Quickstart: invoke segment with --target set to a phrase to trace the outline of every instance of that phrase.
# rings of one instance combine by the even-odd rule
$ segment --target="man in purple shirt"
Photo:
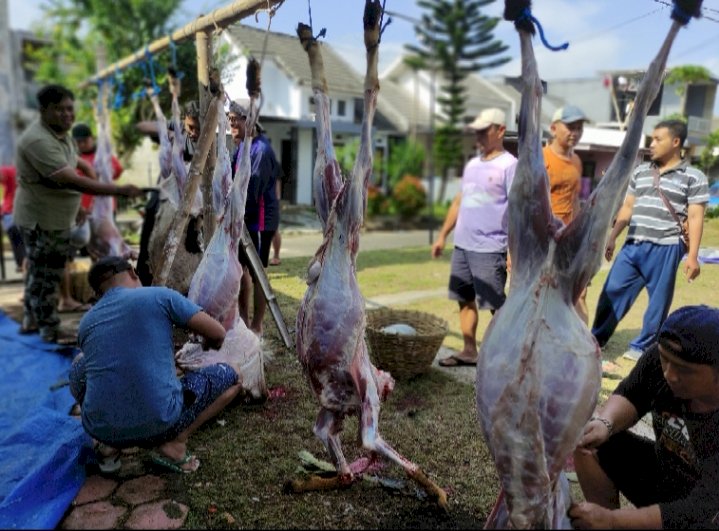
[[[469,127],[475,131],[481,154],[472,158],[465,166],[462,178],[461,190],[453,200],[437,239],[431,249],[432,256],[436,258],[442,254],[447,236],[456,227],[449,285],[449,297],[459,303],[460,326],[464,342],[463,351],[440,360],[439,365],[447,367],[477,364],[476,332],[478,323],[478,309],[488,309],[493,313],[500,308],[506,297],[504,289],[507,277],[507,258],[508,224],[507,209],[509,192],[518,160],[503,148],[506,118],[503,110],[492,108],[483,110]]]

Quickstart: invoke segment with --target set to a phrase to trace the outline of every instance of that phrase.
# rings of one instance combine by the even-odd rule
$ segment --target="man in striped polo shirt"
[[[690,283],[700,274],[698,255],[703,228],[704,211],[709,198],[707,177],[681,157],[681,150],[687,135],[687,126],[680,120],[666,120],[657,124],[653,132],[650,148],[651,162],[638,165],[631,177],[625,200],[617,215],[616,220],[609,236],[605,252],[606,260],[612,260],[617,237],[625,227],[629,227],[626,241],[613,264],[602,290],[595,315],[592,332],[601,347],[607,343],[618,323],[628,312],[642,289],[646,287],[649,299],[640,334],[631,341],[623,357],[636,361],[651,345],[671,306],[677,270],[683,256],[688,254],[682,271]],[[687,249],[680,239],[681,227],[666,204],[665,200],[672,206],[677,218],[688,225],[689,244]],[[658,186],[665,197],[659,193]]]

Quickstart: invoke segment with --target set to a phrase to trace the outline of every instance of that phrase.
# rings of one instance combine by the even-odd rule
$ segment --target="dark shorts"
[[[633,504],[637,507],[645,507],[659,502],[658,486],[661,480],[660,475],[660,465],[657,460],[653,441],[625,431],[615,434],[597,449],[597,455],[601,467],[622,494]]]
[[[507,298],[504,291],[507,278],[507,268],[506,253],[482,253],[470,251],[455,247],[452,254],[449,287],[449,298],[462,303],[468,303],[475,299],[478,309],[498,310]]]
[[[229,365],[222,363],[200,368],[186,373],[180,380],[183,390],[183,404],[182,411],[178,420],[170,429],[160,435],[142,440],[142,446],[150,445],[155,446],[174,439],[194,422],[200,414],[216,401],[219,397],[231,387],[237,384],[238,375]]]
[[[269,256],[272,242],[274,235],[277,231],[248,231],[263,266],[263,267],[267,268],[269,263]],[[242,266],[249,268],[250,264],[250,260],[245,251],[245,250],[241,243],[239,246],[238,259]],[[254,274],[251,268],[249,269],[254,279]]]
[[[183,404],[180,416],[176,423],[166,431],[158,435],[134,440],[112,441],[101,441],[112,446],[122,448],[138,446],[143,447],[153,447],[175,439],[193,423],[201,413],[211,405],[226,391],[238,382],[238,375],[228,364],[220,363],[201,368],[187,373],[180,379],[183,393]],[[74,358],[69,375],[71,395],[82,405],[86,388],[85,361],[84,356],[81,352]]]

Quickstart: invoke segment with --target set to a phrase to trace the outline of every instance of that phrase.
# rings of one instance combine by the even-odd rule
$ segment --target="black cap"
[[[87,124],[81,123],[77,123],[72,129],[72,138],[77,140],[92,137],[92,132],[90,128]]]
[[[122,272],[132,270],[133,266],[124,258],[116,256],[108,256],[100,259],[93,265],[88,274],[88,282],[90,286],[96,293],[101,294],[100,286],[115,275]]]
[[[658,336],[659,342],[670,341],[678,344],[680,351],[673,354],[690,363],[706,364],[719,367],[719,309],[703,305],[681,307],[668,316],[660,329]]]

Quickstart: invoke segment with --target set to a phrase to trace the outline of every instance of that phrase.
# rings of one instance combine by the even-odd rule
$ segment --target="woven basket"
[[[416,311],[382,308],[367,311],[366,337],[372,361],[377,368],[390,372],[395,379],[406,379],[428,371],[448,331],[448,325],[445,320],[430,314]],[[383,327],[400,323],[410,325],[417,331],[417,335],[408,335],[382,332]]]

